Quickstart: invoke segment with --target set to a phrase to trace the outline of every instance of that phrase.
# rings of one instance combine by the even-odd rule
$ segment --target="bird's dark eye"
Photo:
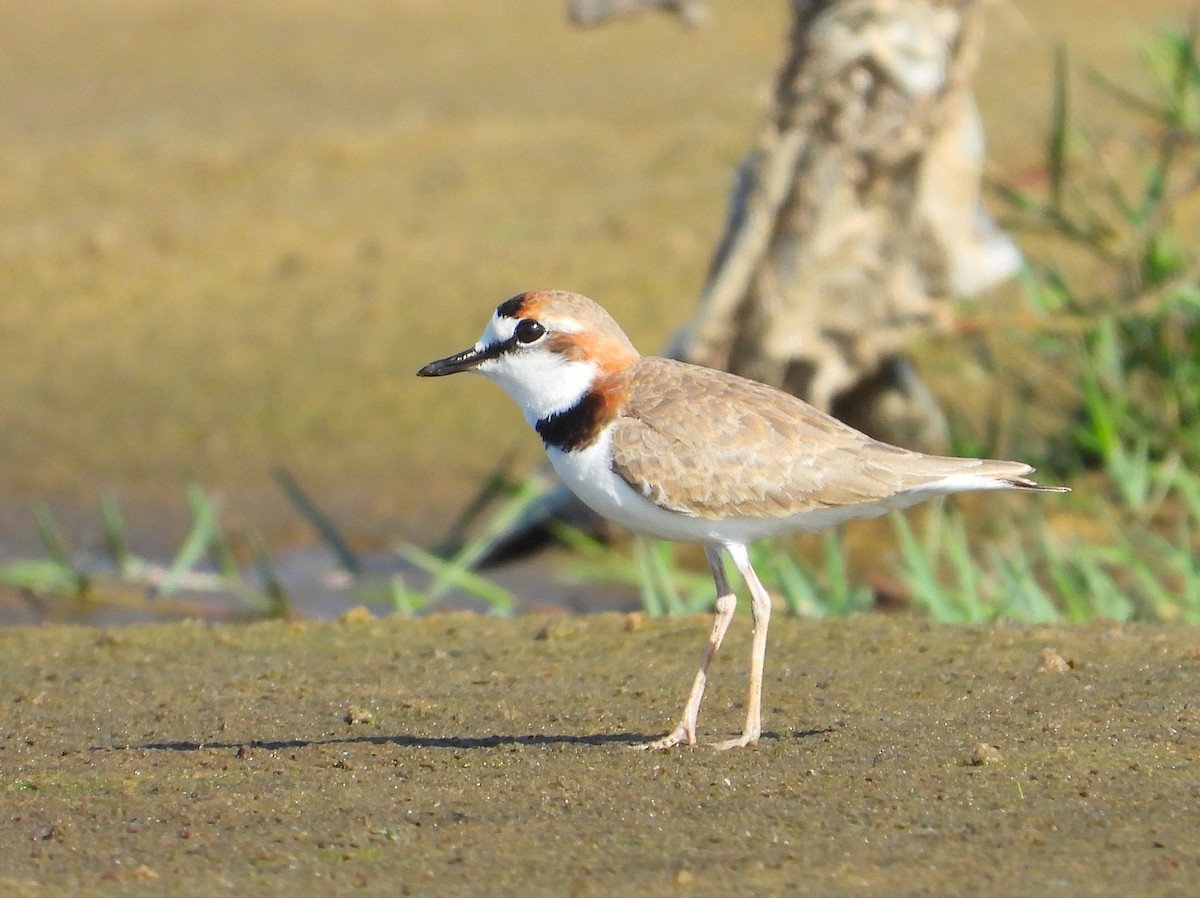
[[[514,335],[518,342],[526,344],[534,342],[540,338],[545,334],[545,329],[538,321],[531,319],[522,319],[515,328]]]

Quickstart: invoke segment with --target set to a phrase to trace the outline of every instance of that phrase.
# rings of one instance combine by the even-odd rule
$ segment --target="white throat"
[[[527,422],[532,426],[544,419],[574,407],[590,390],[597,374],[597,366],[592,362],[567,361],[556,353],[545,351],[528,351],[519,355],[507,354],[481,364],[477,370],[502,387],[520,406]]]
[[[517,402],[530,426],[535,426],[537,422],[573,407],[590,391],[598,375],[598,366],[592,361],[572,361],[540,344],[520,347],[480,364],[476,370],[500,386]],[[476,346],[480,349],[509,339],[516,323],[507,318],[495,316]]]

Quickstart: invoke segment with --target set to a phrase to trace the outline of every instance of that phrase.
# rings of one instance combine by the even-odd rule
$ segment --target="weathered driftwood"
[[[673,339],[667,354],[748,376],[784,388],[881,439],[929,451],[943,447],[946,433],[940,409],[910,363],[905,349],[915,337],[936,327],[940,312],[953,297],[972,295],[1010,276],[1021,262],[1014,244],[996,228],[979,202],[984,159],[982,130],[968,86],[981,40],[981,0],[790,0],[792,22],[785,59],[776,79],[771,108],[755,148],[738,168],[723,237],[716,249],[694,318]],[[699,4],[648,0],[575,0],[569,5],[574,20],[594,24],[651,8],[667,8],[682,15]],[[542,515],[556,503],[542,502]]]
[[[911,339],[937,325],[938,307],[955,296],[971,295],[1013,274],[1021,259],[1013,244],[995,228],[978,201],[984,156],[982,134],[967,82],[976,60],[981,33],[979,0],[792,0],[793,22],[786,59],[777,78],[772,109],[756,148],[741,166],[728,221],[695,316],[672,344],[672,353],[694,362],[734,371],[784,388],[884,439],[931,450],[944,441],[941,415],[904,356]]]

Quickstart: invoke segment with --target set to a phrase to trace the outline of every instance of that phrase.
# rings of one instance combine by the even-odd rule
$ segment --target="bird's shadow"
[[[515,746],[581,745],[599,747],[609,745],[641,746],[662,734],[627,733],[577,734],[497,734],[485,736],[452,736],[440,737],[405,735],[379,736],[360,736],[320,739],[251,740],[233,741],[165,741],[95,747],[94,751],[127,751],[132,750],[186,752],[209,750],[260,750],[273,751],[333,745],[390,745],[406,748],[468,750]],[[790,738],[798,739],[835,732],[833,727],[790,732]],[[768,732],[762,735],[762,740],[781,741],[779,733]]]

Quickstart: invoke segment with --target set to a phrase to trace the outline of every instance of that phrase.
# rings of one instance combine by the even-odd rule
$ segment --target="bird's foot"
[[[757,745],[758,743],[760,734],[747,731],[738,737],[720,742],[713,743],[711,747],[717,750],[721,751]]]
[[[640,750],[667,750],[680,744],[694,745],[696,741],[694,730],[688,727],[681,722],[672,732],[659,739],[633,746]]]

